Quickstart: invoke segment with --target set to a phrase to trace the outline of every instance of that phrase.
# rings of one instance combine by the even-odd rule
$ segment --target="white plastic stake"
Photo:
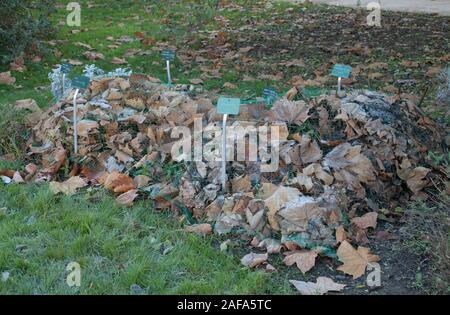
[[[63,73],[62,76],[62,91],[64,97],[65,94],[65,73]]]
[[[170,61],[168,60],[166,60],[166,68],[167,72],[168,84],[171,84],[172,82],[171,74],[170,69]]]
[[[77,127],[77,96],[79,92],[79,89],[76,89],[75,92],[73,102],[73,121],[74,139],[74,153],[76,154],[78,153],[77,144],[77,132],[78,134]]]
[[[342,78],[340,77],[338,77],[338,94],[341,93],[341,84]]]
[[[227,178],[226,169],[226,163],[227,151],[226,153],[227,144],[226,146],[227,140],[226,127],[228,114],[224,114],[223,117],[223,124],[222,131],[223,135],[222,154],[222,168],[221,172],[222,182],[222,188],[223,192],[226,192],[226,182]]]

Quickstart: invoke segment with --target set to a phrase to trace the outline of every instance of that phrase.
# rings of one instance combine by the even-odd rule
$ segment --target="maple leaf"
[[[109,189],[117,193],[123,193],[136,188],[136,185],[133,180],[128,176],[117,171],[113,171],[111,174],[105,173],[100,180],[100,182],[104,184],[105,188]]]
[[[272,109],[274,121],[283,121],[289,124],[295,124],[300,125],[304,123],[310,117],[308,114],[311,107],[303,101],[290,101],[285,98],[283,98],[276,101]]]
[[[308,282],[292,280],[289,280],[290,283],[294,285],[299,292],[303,295],[322,295],[330,291],[335,291],[339,292],[343,290],[346,285],[336,283],[331,279],[327,277],[317,277],[316,283],[312,282]]]
[[[304,250],[302,251],[295,251],[284,253],[287,255],[284,259],[283,262],[288,266],[292,266],[290,265],[296,264],[299,270],[304,274],[315,266],[315,260],[318,254],[316,251],[312,250]]]
[[[74,176],[63,182],[62,183],[54,181],[49,183],[49,188],[52,193],[56,194],[61,192],[67,195],[73,195],[76,191],[78,189],[86,186],[87,185],[86,181],[82,178],[78,176]]]
[[[282,186],[273,191],[273,192],[269,197],[265,199],[265,203],[269,210],[268,215],[268,219],[270,224],[274,230],[279,230],[280,228],[275,216],[278,211],[283,207],[285,203],[292,200],[297,199],[300,194],[300,192],[298,189],[289,187]]]
[[[376,262],[380,260],[379,256],[371,254],[369,248],[359,246],[356,251],[348,241],[344,240],[339,247],[337,251],[337,256],[344,264],[336,269],[353,276],[353,279],[356,279],[360,277],[365,273],[367,265],[372,262]]]

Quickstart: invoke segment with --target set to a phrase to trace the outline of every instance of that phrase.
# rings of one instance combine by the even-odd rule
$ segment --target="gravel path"
[[[382,10],[400,11],[409,12],[436,13],[438,14],[450,16],[450,0],[360,0],[361,5],[364,6],[371,2],[380,2]],[[355,7],[357,6],[358,0],[310,0],[311,2],[316,3],[321,3],[333,5],[341,5]],[[286,0],[288,1],[301,3],[305,0]]]

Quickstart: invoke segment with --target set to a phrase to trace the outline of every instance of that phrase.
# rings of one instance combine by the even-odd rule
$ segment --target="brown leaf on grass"
[[[296,264],[299,270],[304,274],[315,266],[315,260],[318,254],[316,251],[312,250],[303,250],[301,251],[286,252],[285,254],[288,255],[284,258],[283,262],[288,266],[292,266],[294,264]]]
[[[277,100],[272,108],[273,118],[274,121],[281,121],[286,122],[289,124],[295,124],[300,125],[304,123],[310,116],[308,114],[311,107],[303,101],[290,101],[285,98]]]
[[[378,214],[375,212],[369,212],[371,213],[367,213],[360,217],[353,218],[351,221],[354,225],[361,229],[374,228],[376,228],[377,224],[377,220]]]
[[[207,223],[202,223],[204,224],[198,224],[190,226],[188,226],[184,229],[188,232],[197,233],[195,234],[203,235],[207,235],[212,234],[212,228],[211,224]]]
[[[306,282],[293,280],[289,280],[290,283],[294,285],[299,292],[303,295],[322,295],[330,291],[335,291],[339,292],[343,290],[346,285],[336,283],[331,279],[327,277],[317,277],[316,283],[312,282]]]
[[[339,247],[337,251],[337,255],[340,261],[345,263],[336,269],[345,273],[353,276],[353,279],[356,279],[360,277],[365,273],[367,265],[372,262],[376,262],[380,260],[379,256],[371,254],[369,248],[359,246],[356,251],[349,242],[344,240]]]
[[[17,57],[16,57],[13,62],[10,63],[10,70],[13,71],[23,72],[26,71],[27,68],[26,67],[24,64],[24,59],[22,55]]]
[[[119,58],[117,57],[113,57],[111,61],[112,64],[120,65],[125,64],[129,63],[124,59]]]
[[[131,189],[124,193],[123,193],[116,198],[116,202],[121,205],[125,206],[130,207],[133,205],[133,201],[135,200],[138,195],[137,193],[137,189]]]
[[[16,82],[16,78],[11,76],[11,72],[9,71],[5,72],[0,73],[0,84],[12,85],[13,84]]]
[[[83,65],[83,62],[79,61],[81,60],[75,59],[70,59],[69,58],[68,63],[74,66],[79,66]]]
[[[99,59],[101,60],[105,59],[104,55],[102,53],[91,51],[87,51],[82,54],[82,55],[88,59],[92,61],[99,60]]]
[[[113,171],[113,172],[109,174],[107,173],[100,179],[100,183],[103,183],[104,187],[111,190],[116,193],[123,193],[133,189],[136,189],[136,185],[133,180],[128,176],[124,174],[117,171]]]
[[[147,186],[150,181],[150,177],[149,177],[145,175],[139,175],[135,177],[134,180],[137,186],[137,188],[141,188]]]
[[[252,268],[253,268],[267,261],[268,257],[268,255],[267,253],[263,254],[257,254],[252,252],[246,255],[241,259],[241,263],[246,266]]]
[[[188,81],[192,84],[197,85],[202,84],[205,82],[201,79],[191,79]]]
[[[78,189],[86,186],[87,182],[82,178],[78,176],[75,176],[70,178],[64,182],[55,182],[57,181],[50,182],[49,187],[50,191],[55,194],[59,193],[63,193],[67,195],[73,195],[76,191]]]

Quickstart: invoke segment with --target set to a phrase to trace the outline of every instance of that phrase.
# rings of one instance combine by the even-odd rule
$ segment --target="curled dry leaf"
[[[253,268],[267,261],[268,257],[268,255],[267,253],[263,254],[257,254],[252,252],[246,255],[241,259],[241,263],[246,266]]]
[[[304,274],[315,266],[315,260],[318,254],[316,251],[312,250],[301,250],[303,251],[299,251],[285,252],[286,256],[283,261],[287,266],[291,266],[294,264],[296,264],[299,270]]]
[[[334,291],[338,292],[342,291],[345,287],[345,285],[336,283],[331,279],[327,277],[317,277],[316,283],[312,282],[306,282],[293,280],[289,280],[290,283],[294,285],[299,292],[303,295],[322,295],[330,291]]]
[[[130,207],[131,206],[133,205],[133,201],[135,200],[138,195],[137,191],[136,189],[132,189],[120,195],[116,198],[116,202],[121,205]]]
[[[353,279],[356,279],[360,277],[365,273],[367,265],[372,262],[376,262],[380,260],[379,256],[371,254],[369,248],[359,246],[356,251],[348,241],[344,240],[339,247],[337,251],[337,256],[344,264],[336,269],[353,276]]]
[[[374,228],[376,228],[377,224],[377,220],[378,214],[375,212],[371,212],[359,217],[353,218],[351,221],[354,225],[361,229]]]
[[[347,234],[343,226],[338,226],[340,227],[336,228],[336,232],[335,236],[336,238],[336,242],[337,244],[341,243],[347,239]]]
[[[117,171],[113,171],[113,172],[109,174],[107,172],[100,180],[100,182],[103,183],[104,187],[113,191],[116,193],[123,193],[136,188],[136,185],[133,180],[128,176]]]
[[[50,191],[55,194],[59,193],[63,193],[67,195],[73,195],[76,191],[78,189],[86,186],[87,185],[86,180],[78,176],[75,176],[70,178],[64,182],[50,182],[49,187]]]
[[[207,235],[212,234],[212,228],[211,224],[207,223],[202,223],[204,224],[198,224],[190,226],[188,226],[184,229],[188,232],[192,232],[201,235]]]
[[[273,194],[264,201],[269,210],[268,215],[268,219],[270,224],[274,230],[280,230],[280,227],[276,219],[276,215],[279,210],[288,202],[297,199],[300,194],[300,192],[298,189],[289,187],[281,186],[274,191]]]

